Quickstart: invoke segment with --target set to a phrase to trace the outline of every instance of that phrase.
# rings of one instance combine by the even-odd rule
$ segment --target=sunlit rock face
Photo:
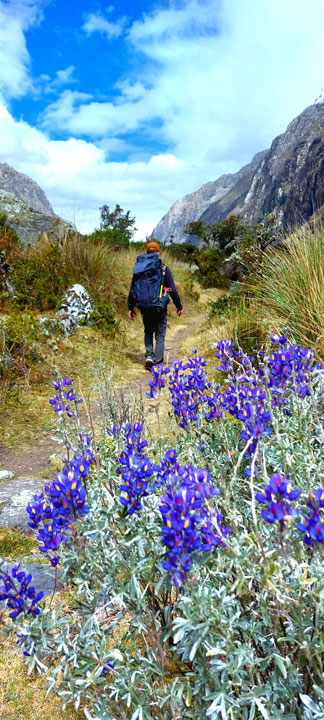
[[[279,226],[285,230],[309,220],[312,215],[319,212],[324,204],[324,103],[311,105],[289,124],[285,132],[274,139],[269,150],[256,154],[251,163],[243,168],[237,174],[223,176],[214,182],[208,183],[195,192],[177,201],[154,229],[152,235],[168,243],[172,235],[175,242],[182,242],[188,238],[183,232],[184,225],[188,222],[200,220],[209,225],[217,224],[232,214],[238,215],[248,222],[254,224],[262,222],[270,215],[274,215]]]
[[[12,167],[6,163],[0,163],[0,189],[5,191],[13,195],[24,203],[29,209],[48,216],[54,216],[54,212],[52,207],[44,192],[35,181],[28,176],[22,173],[17,171]]]
[[[274,213],[283,228],[289,228],[309,220],[311,216],[321,208],[324,203],[324,104],[316,104],[308,108],[290,123],[285,133],[277,137],[255,173],[253,180],[240,210],[240,214],[248,221],[252,223],[259,223],[268,215]]]
[[[17,233],[20,241],[24,244],[35,244],[40,235],[47,233],[53,238],[59,239],[74,231],[73,227],[67,222],[53,214],[45,215],[42,213],[34,210],[30,210],[27,205],[13,194],[6,191],[0,188],[0,214],[6,214],[8,223],[13,230]]]

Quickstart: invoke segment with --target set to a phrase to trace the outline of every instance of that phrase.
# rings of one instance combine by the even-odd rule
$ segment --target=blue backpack
[[[163,292],[163,284],[165,269],[159,256],[158,253],[146,253],[138,256],[134,268],[133,274],[132,295],[134,298],[136,306],[141,309],[152,308],[165,308],[165,302],[164,297],[162,300]]]

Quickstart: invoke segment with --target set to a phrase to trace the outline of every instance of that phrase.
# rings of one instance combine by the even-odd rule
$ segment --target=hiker
[[[145,368],[151,370],[152,366],[163,363],[164,346],[167,322],[167,306],[170,301],[169,292],[177,311],[178,316],[182,315],[184,311],[170,270],[167,266],[163,265],[160,256],[160,245],[154,240],[147,242],[146,253],[138,256],[134,268],[132,281],[128,299],[129,319],[134,320],[136,316],[135,306],[139,308],[144,325],[145,360]],[[155,351],[153,344],[155,335]]]

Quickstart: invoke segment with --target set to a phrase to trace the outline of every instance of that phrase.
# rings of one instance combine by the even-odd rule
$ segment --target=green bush
[[[117,250],[123,247],[129,247],[130,241],[128,237],[118,229],[97,229],[92,233],[84,236],[84,240],[90,243],[95,243],[100,242],[111,248]]]
[[[67,264],[61,247],[57,244],[46,243],[32,248],[28,248],[14,259],[11,279],[14,289],[13,301],[16,306],[22,308],[30,307],[41,312],[57,308],[60,298],[73,279],[73,273]]]
[[[116,334],[119,326],[114,317],[114,310],[111,300],[111,290],[113,283],[113,264],[111,252],[103,242],[89,243],[76,235],[63,244],[50,242],[42,239],[34,247],[22,248],[12,256],[11,282],[14,288],[13,305],[19,309],[30,308],[42,312],[58,309],[63,295],[69,287],[75,283],[81,283],[90,293],[95,303],[96,307],[93,317],[95,323],[107,332],[112,331]]]
[[[40,331],[38,319],[33,313],[23,313],[15,308],[10,315],[0,320],[0,395],[3,397],[10,393],[16,382],[17,378],[22,377],[27,377],[29,370],[33,364],[41,359],[37,347],[37,343]]]
[[[203,287],[207,288],[214,287],[228,289],[230,286],[230,280],[219,272],[223,259],[221,252],[217,249],[209,249],[204,249],[195,254],[195,261],[198,267],[196,273],[196,277]]]
[[[210,300],[208,304],[209,310],[209,318],[218,317],[229,317],[232,313],[235,302],[232,295],[228,294],[224,294],[215,300]]]
[[[98,292],[93,292],[92,297],[95,307],[90,317],[90,321],[97,327],[111,335],[117,334],[121,329],[120,321],[116,320],[114,308],[109,299]]]
[[[174,243],[166,247],[171,256],[188,263],[191,266],[195,261],[195,257],[198,250],[197,246],[190,243]]]

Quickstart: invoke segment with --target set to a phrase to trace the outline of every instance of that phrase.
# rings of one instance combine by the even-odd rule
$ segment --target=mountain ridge
[[[16,170],[6,162],[0,164],[0,189],[13,195],[19,200],[23,202],[30,210],[41,213],[48,216],[55,216],[54,211],[45,193],[35,181],[27,175]]]
[[[203,186],[196,191],[175,202],[168,212],[159,222],[151,233],[161,241],[168,242],[172,234],[174,242],[182,242],[188,239],[183,231],[184,224],[200,219],[208,225],[213,225],[225,220],[231,213],[240,216],[249,223],[256,224],[264,221],[269,214],[274,215],[279,226],[284,229],[288,229],[307,220],[324,205],[324,103],[319,103],[310,106],[290,122],[286,130],[273,140],[269,149],[256,154],[250,163],[232,175],[225,175]],[[202,191],[208,186],[215,188],[214,197],[210,194],[201,200]],[[226,178],[227,185],[222,181]]]

